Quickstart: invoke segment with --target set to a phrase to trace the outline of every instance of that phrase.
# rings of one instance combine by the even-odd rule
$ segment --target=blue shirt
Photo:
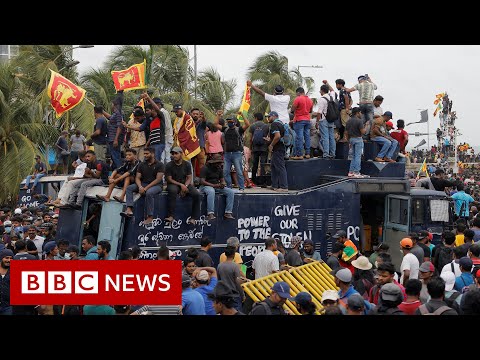
[[[197,124],[196,125],[196,134],[199,141],[199,145],[201,148],[205,148],[205,137],[206,125],[206,121],[204,122],[200,122]]]
[[[354,289],[353,285],[350,285],[349,289],[347,291],[343,296],[342,294],[342,290],[338,290],[338,294],[340,298],[340,302],[339,306],[343,314],[347,313],[345,305],[347,304],[348,300],[349,297],[354,294],[359,294],[357,290]],[[373,307],[371,303],[366,300],[364,300],[365,305],[364,314],[366,315],[371,311]]]
[[[123,99],[123,92],[119,92],[116,97],[115,101],[116,105],[116,109],[111,115],[107,126],[108,130],[108,142],[114,142],[116,135],[116,133],[119,126],[121,128],[121,132],[118,137],[118,142],[123,143],[124,128],[122,124],[123,117],[122,113]]]
[[[98,117],[95,122],[94,131],[95,131],[100,128],[100,134],[96,136],[92,137],[92,139],[94,143],[99,145],[103,145],[107,144],[107,122],[106,118],[102,117]]]
[[[92,248],[88,250],[85,258],[83,259],[86,260],[96,260],[100,259],[98,257],[97,248],[98,247],[94,246]]]
[[[480,241],[480,230],[472,229],[474,231],[475,235],[473,239],[474,242],[476,242]]]
[[[208,285],[202,285],[194,290],[201,294],[204,300],[205,306],[205,314],[208,315],[216,315],[216,313],[213,307],[213,301],[209,299],[207,295],[212,292],[216,285],[218,281],[216,277],[211,277],[210,282]]]
[[[461,292],[464,287],[467,286],[468,286],[474,283],[473,275],[469,272],[463,272],[460,276],[456,278],[455,282],[454,289],[460,292]]]
[[[190,288],[182,290],[182,311],[183,315],[205,315],[205,303],[200,293]]]
[[[471,197],[471,196],[467,194],[462,190],[463,191],[459,191],[451,196],[455,201],[455,212],[457,216],[468,217],[469,215],[469,204],[475,200]],[[459,214],[462,207],[462,204],[464,204],[462,211],[462,214]]]

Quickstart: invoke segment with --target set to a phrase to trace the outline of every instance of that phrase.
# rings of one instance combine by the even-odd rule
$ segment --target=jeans
[[[287,173],[286,171],[284,155],[284,151],[273,151],[271,159],[271,178],[272,188],[277,188],[288,189]]]
[[[268,152],[258,151],[253,151],[253,155],[252,174],[252,180],[257,186],[257,173],[259,164],[260,162],[260,173],[262,177],[265,175],[265,167],[264,165],[267,161],[268,156]]]
[[[93,180],[89,180],[81,182],[80,184],[76,202],[76,204],[82,206],[84,198],[89,187],[97,186],[101,186],[104,185],[103,181],[100,179],[91,179]]]
[[[35,176],[35,177],[33,185],[33,188],[37,188],[36,187],[40,179],[46,175],[45,173],[40,173]],[[30,175],[26,177],[26,181],[25,186],[28,187],[29,187],[32,176]]]
[[[163,152],[164,152],[165,146],[165,144],[162,144],[158,143],[156,144],[151,144],[150,147],[152,147],[155,151],[155,158],[157,161],[161,161]],[[163,164],[166,165],[166,163]],[[167,161],[168,162],[171,160]]]
[[[154,199],[155,195],[160,194],[163,190],[162,184],[158,184],[154,186],[149,188],[146,192],[146,208],[147,216],[153,216],[154,208]],[[139,191],[137,184],[132,184],[127,187],[126,194],[126,207],[133,207],[133,193]],[[142,187],[148,186],[148,183],[142,182]]]
[[[242,162],[242,152],[239,151],[235,152],[225,152],[224,157],[224,177],[227,184],[227,187],[232,188],[231,170],[231,166],[233,163],[237,175],[238,185],[240,190],[243,190],[245,186],[244,181]]]
[[[122,165],[121,160],[121,156],[120,149],[121,143],[116,147],[113,146],[113,142],[109,142],[108,145],[109,152],[113,163],[114,168],[117,168],[121,166]]]
[[[391,141],[383,137],[379,136],[376,137],[371,140],[373,141],[382,144],[382,148],[376,157],[380,158],[384,158],[385,157],[391,159],[398,145],[398,141],[394,139],[391,140]]]
[[[294,122],[293,127],[296,135],[295,138],[295,147],[294,156],[304,156],[303,149],[305,149],[305,155],[310,155],[310,129],[311,125],[309,120],[302,120]]]
[[[181,190],[180,186],[173,184],[168,184],[167,187],[168,196],[167,209],[168,216],[175,217],[175,212],[177,196]],[[192,203],[192,207],[191,218],[197,220],[199,219],[200,213],[200,194],[198,190],[191,184],[188,187],[188,193],[193,199]]]
[[[210,186],[205,186],[201,185],[200,188],[200,192],[206,194],[207,198],[207,214],[214,213],[215,205],[215,193],[217,192],[226,196],[226,202],[225,213],[232,213],[233,209],[234,200],[234,196],[235,192],[231,189],[226,187],[222,189],[215,189]]]
[[[373,103],[369,103],[371,104],[360,104],[360,110],[364,117],[364,122],[370,122],[370,125],[373,121],[374,115],[374,107]]]
[[[350,170],[348,171],[355,173],[359,173],[361,168],[361,157],[364,146],[363,138],[361,137],[353,137],[349,139],[350,147],[349,156],[351,153],[352,159],[351,157]]]
[[[330,157],[335,157],[336,148],[336,144],[334,134],[334,124],[330,123],[326,120],[319,120],[319,128],[321,136],[321,142],[323,149],[323,158]]]

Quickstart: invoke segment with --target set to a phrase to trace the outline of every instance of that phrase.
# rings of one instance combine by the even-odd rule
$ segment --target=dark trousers
[[[264,164],[267,162],[268,152],[258,151],[254,151],[253,154],[252,175],[252,180],[256,185],[257,183],[257,173],[259,164],[260,162],[260,173],[262,177],[262,179],[265,174],[265,168]]]
[[[168,209],[168,216],[174,217],[176,205],[177,196],[181,190],[180,186],[173,184],[168,184],[167,188],[168,196],[168,201],[167,205]],[[199,219],[200,211],[200,194],[198,190],[191,184],[188,187],[188,194],[193,198],[192,205],[192,213],[191,217],[197,220]]]
[[[284,151],[273,151],[271,159],[271,180],[273,188],[279,188],[288,189],[287,176],[286,168],[285,166]]]

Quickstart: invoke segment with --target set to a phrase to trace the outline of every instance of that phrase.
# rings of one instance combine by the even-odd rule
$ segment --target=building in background
[[[3,62],[9,60],[13,57],[17,55],[18,55],[19,49],[19,45],[0,45],[0,62]]]

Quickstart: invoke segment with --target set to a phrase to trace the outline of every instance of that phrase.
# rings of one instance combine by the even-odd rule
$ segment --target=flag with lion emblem
[[[51,70],[51,76],[47,91],[48,91],[48,95],[51,101],[51,105],[56,113],[56,117],[58,118],[65,112],[72,109],[82,101],[85,96],[86,91],[58,73]]]
[[[133,65],[126,70],[116,71],[111,71],[112,76],[115,88],[117,91],[124,90],[126,91],[138,89],[143,89],[146,87],[145,82],[145,76],[146,60],[145,62]]]

